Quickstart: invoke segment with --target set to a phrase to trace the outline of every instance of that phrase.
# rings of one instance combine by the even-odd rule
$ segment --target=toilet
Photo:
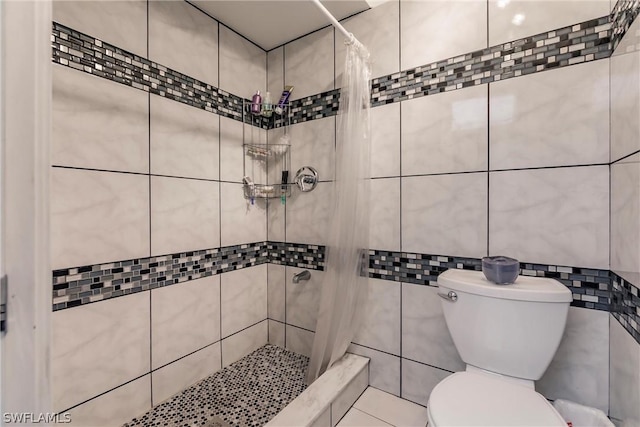
[[[427,407],[429,427],[461,426],[567,426],[566,422],[549,402],[534,389],[534,382],[544,374],[558,347],[563,334],[572,294],[567,287],[555,279],[521,276],[512,285],[497,285],[486,280],[482,272],[465,270],[449,269],[438,277],[438,290],[447,326],[454,343],[466,367],[466,371],[453,374],[443,380],[432,390]]]

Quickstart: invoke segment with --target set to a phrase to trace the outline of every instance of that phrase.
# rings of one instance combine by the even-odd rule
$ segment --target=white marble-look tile
[[[628,29],[625,34],[622,40],[620,41],[612,55],[612,57],[638,51],[640,50],[640,21],[634,20],[632,24]],[[612,8],[617,2],[617,0],[612,0]]]
[[[258,322],[267,318],[267,263],[253,267],[244,268],[223,274],[220,280],[221,292],[222,332],[222,337],[224,338]]]
[[[286,205],[290,199],[285,199],[285,205],[283,205],[280,199],[270,199],[267,203],[267,236],[268,240],[281,242],[286,240],[285,237],[285,215]]]
[[[513,0],[509,1],[499,0],[488,0],[489,36],[489,46],[514,40],[567,26],[608,15],[610,11],[608,0],[533,0]],[[522,15],[521,19],[516,19],[516,15]]]
[[[297,170],[304,166],[312,166],[317,170],[321,181],[329,181],[334,179],[335,169],[335,141],[336,121],[336,117],[328,117],[328,118],[313,120],[293,125],[289,129],[289,133],[291,140],[291,179]]]
[[[461,371],[465,370],[465,364],[461,359],[451,337],[445,321],[440,299],[437,294],[439,288],[427,286],[403,283],[402,288],[402,355],[407,358],[451,371]]]
[[[201,348],[220,340],[220,275],[208,277],[154,289],[151,292],[152,363],[152,369],[156,369]]]
[[[640,272],[640,162],[628,163],[618,162],[611,165],[610,169],[611,191],[611,225],[610,232],[611,246],[610,257],[611,269],[628,272]]]
[[[148,93],[62,66],[54,65],[52,69],[53,86],[52,101],[52,134],[51,163],[55,165],[121,171],[147,173],[149,169],[148,124]]]
[[[150,108],[151,174],[219,180],[219,116],[175,101],[158,96],[151,96],[150,103]]]
[[[328,27],[289,43],[284,46],[285,69],[284,76],[285,84],[295,86],[290,98],[293,100],[328,91],[334,89],[334,32],[333,27]]]
[[[268,294],[268,318],[282,322],[285,322],[286,280],[286,266],[268,263],[267,268]]]
[[[254,351],[264,345],[268,343],[268,322],[265,318],[265,320],[244,330],[222,340],[222,366],[225,367]]]
[[[274,103],[278,101],[284,88],[284,47],[282,46],[267,52],[267,90],[270,92]]]
[[[72,420],[70,425],[79,427],[96,426],[118,426],[128,422],[135,417],[143,414],[151,409],[151,375],[146,375],[85,403],[69,411]]]
[[[257,89],[263,94],[267,83],[266,77],[267,55],[265,51],[247,40],[225,26],[220,24],[219,29],[219,84],[221,89],[246,99],[250,99]]]
[[[425,365],[406,359],[402,359],[402,387],[401,398],[417,403],[423,406],[427,406],[430,394],[434,387],[441,381],[452,373]]]
[[[607,163],[609,156],[609,65],[607,61],[593,61],[588,63],[496,82],[490,85],[490,169],[507,169],[601,163]]]
[[[52,407],[56,412],[64,410],[85,401],[150,371],[149,312],[149,296],[146,292],[130,295],[52,313],[52,352],[51,361],[52,383]]]
[[[371,56],[372,79],[400,71],[399,56],[399,0],[392,0],[342,21],[341,24],[359,40],[368,50]],[[345,39],[342,34],[336,32],[335,43],[335,65],[336,87],[342,87],[346,50]]]
[[[220,117],[220,181],[242,182],[243,174],[243,124],[236,120],[225,117]]]
[[[400,355],[400,292],[401,284],[397,282],[370,278],[367,283],[366,295],[363,305],[359,307],[360,312],[359,327],[352,342],[371,348],[380,350],[391,354]]]
[[[147,0],[124,0],[78,1],[56,0],[53,3],[53,21],[57,22],[76,30],[143,57],[147,57]]]
[[[51,263],[53,269],[93,264],[149,256],[149,180],[147,176],[105,172],[52,168],[51,173],[51,203],[50,207],[51,251]]]
[[[561,343],[549,367],[541,379],[536,382],[536,390],[551,400],[564,399],[600,409],[607,413],[609,408],[609,312],[574,307],[570,307],[567,322]]]
[[[266,204],[264,200],[256,200],[252,205],[249,199],[244,199],[243,184],[229,183],[220,183],[221,217],[221,245],[224,246],[248,243],[252,242],[265,241],[267,237],[266,208]]]
[[[382,179],[372,179],[370,182],[370,196],[369,239],[369,248],[376,248],[396,251],[400,250],[400,178],[386,178]]]
[[[268,323],[269,340],[268,340],[270,344],[278,346],[285,349],[285,324],[274,320],[269,320]]]
[[[355,408],[372,415],[395,426],[425,426],[427,422],[427,409],[424,407],[369,386],[354,405]]]
[[[157,370],[152,373],[153,401],[154,407],[202,379],[216,372],[221,369],[221,347],[219,342],[207,347],[187,356]]]
[[[366,357],[370,359],[369,368],[369,382],[370,386],[374,387],[397,396],[400,396],[400,358],[389,354],[355,344],[351,344],[348,349],[348,352]]]
[[[490,173],[490,225],[490,254],[511,256],[525,262],[598,268],[609,268],[609,220],[608,203],[602,203],[609,199],[609,166],[604,166],[579,167],[497,172]]]
[[[402,178],[402,251],[472,257],[481,257],[486,255],[487,237],[487,173],[459,174]]]
[[[331,226],[331,217],[333,213],[332,198],[334,188],[332,183],[319,183],[313,191],[305,193],[295,191],[290,199],[287,199],[286,218],[286,235],[287,241],[296,242],[305,242],[309,244],[326,244],[326,240]]]
[[[402,154],[402,175],[443,173],[487,170],[487,110],[488,88],[485,84],[474,87],[452,91],[434,96],[428,96],[402,102]]]
[[[627,54],[615,56],[610,59],[611,101],[610,107],[611,127],[611,161],[613,162],[640,149],[640,77],[640,50]]]
[[[331,427],[331,409],[332,408],[328,407],[310,424],[309,423],[309,427]]]
[[[640,425],[640,388],[640,346],[615,318],[611,315],[610,320],[610,394],[610,416],[624,421],[626,426]]]
[[[331,403],[331,425],[333,426],[337,425],[340,420],[354,404],[367,388],[369,383],[368,369],[362,369]]]
[[[371,134],[371,151],[370,156],[371,160],[371,177],[394,177],[400,175],[400,103],[394,103],[370,109]]]
[[[487,5],[485,1],[477,0],[454,2],[443,0],[422,1],[418,0],[400,0],[401,40],[401,70],[404,70],[488,47],[487,46]]]
[[[290,325],[286,325],[286,349],[305,356],[310,357],[312,351],[314,336],[313,332]]]
[[[297,284],[292,282],[293,276],[304,271],[305,269],[293,267],[286,267],[286,276],[285,280],[286,288],[286,323],[295,326],[309,330],[315,331],[320,301],[321,290],[325,273],[322,271],[310,270],[311,276],[309,280],[300,281]]]
[[[151,247],[152,255],[160,255],[193,250],[212,248],[220,246],[219,202],[219,183],[215,182],[189,179],[151,176]]]
[[[150,1],[149,6],[149,58],[165,66],[212,85],[218,86],[218,22],[203,13],[187,2],[165,1]]]
[[[347,413],[340,421],[337,425],[339,427],[384,427],[388,426],[391,427],[391,425],[383,421],[357,409],[351,408]]]

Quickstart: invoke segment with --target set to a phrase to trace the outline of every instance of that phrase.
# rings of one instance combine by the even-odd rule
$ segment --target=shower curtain
[[[369,231],[370,124],[369,120],[371,71],[368,50],[355,39],[348,42],[338,116],[338,127],[336,151],[336,176],[334,188],[332,224],[328,238],[317,325],[307,378],[309,384],[343,356],[354,336],[358,323],[357,307],[361,305],[366,289],[368,261]]]

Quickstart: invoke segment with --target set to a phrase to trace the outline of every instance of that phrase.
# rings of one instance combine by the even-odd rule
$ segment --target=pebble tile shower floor
[[[263,426],[306,388],[305,378],[309,358],[272,345],[265,345],[247,356],[193,385],[139,417],[124,425],[124,427],[149,427],[153,426],[182,427],[202,426],[206,427],[247,426]]]

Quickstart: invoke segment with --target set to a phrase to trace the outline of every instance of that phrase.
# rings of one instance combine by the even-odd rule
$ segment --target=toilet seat
[[[436,386],[431,393],[428,406],[429,427],[462,426],[547,426],[566,427],[567,423],[544,397],[530,388],[487,375],[473,372],[460,372],[447,377]]]

